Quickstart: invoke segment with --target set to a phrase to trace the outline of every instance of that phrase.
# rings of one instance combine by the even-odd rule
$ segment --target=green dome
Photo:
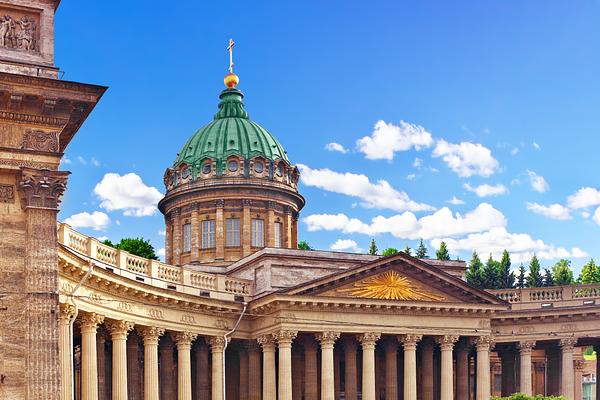
[[[259,156],[271,161],[284,160],[289,164],[286,152],[278,141],[265,129],[256,123],[250,120],[243,104],[243,93],[235,88],[229,88],[222,91],[220,96],[219,110],[216,114],[213,121],[196,131],[183,147],[179,153],[174,163],[174,168],[183,163],[192,166],[192,174],[196,176],[203,162],[209,158],[216,162],[217,172],[220,173],[224,168],[227,158],[234,155],[249,159]]]

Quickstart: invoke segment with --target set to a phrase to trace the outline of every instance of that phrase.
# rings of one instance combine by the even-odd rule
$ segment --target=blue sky
[[[172,3],[133,1],[61,2],[56,19],[56,64],[64,73],[63,79],[107,85],[109,90],[69,146],[63,168],[72,171],[59,219],[70,219],[84,233],[116,240],[127,235],[148,237],[158,249],[164,247],[163,218],[152,206],[164,191],[162,175],[188,137],[213,117],[228,64],[227,40],[235,38],[235,68],[250,116],[274,134],[305,173],[300,188],[308,203],[301,214],[300,237],[320,249],[365,250],[373,236],[379,248],[416,246],[416,238],[425,237],[431,253],[441,239],[448,239],[452,255],[467,259],[473,247],[485,256],[508,246],[517,261],[538,253],[549,266],[559,257],[571,258],[576,269],[591,257],[600,258],[600,185],[598,150],[600,87],[600,2],[596,1],[459,1],[397,2],[393,1],[217,2],[178,1]],[[140,189],[132,198],[123,187]]]

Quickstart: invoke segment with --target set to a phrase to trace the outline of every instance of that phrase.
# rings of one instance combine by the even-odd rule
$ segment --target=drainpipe
[[[237,329],[246,311],[247,307],[247,302],[243,301],[243,310],[239,316],[237,321],[232,329],[228,332],[224,334],[224,346],[222,356],[222,380],[223,400],[226,400],[226,372],[225,357],[226,349],[228,345],[229,341],[229,336],[233,334]]]

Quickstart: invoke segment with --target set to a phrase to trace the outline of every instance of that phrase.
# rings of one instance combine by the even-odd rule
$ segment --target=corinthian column
[[[191,381],[191,357],[190,353],[192,341],[196,338],[196,334],[189,332],[179,332],[175,334],[175,339],[177,347],[178,361],[177,365],[178,367],[178,400],[192,400]]]
[[[574,382],[573,359],[573,355],[574,347],[577,342],[577,338],[564,338],[560,340],[562,365],[561,372],[561,395],[565,397],[568,400],[574,400]]]
[[[336,332],[324,332],[315,334],[316,339],[320,342],[321,346],[321,400],[335,400],[334,368],[334,355],[333,353],[335,341],[339,338],[340,333]]]
[[[458,336],[450,335],[446,335],[435,338],[437,342],[440,346],[441,354],[441,400],[452,400],[454,395],[453,384],[453,363],[452,354],[454,343],[458,340]]]
[[[98,400],[98,383],[97,360],[96,336],[98,325],[104,321],[104,316],[94,313],[84,313],[79,320],[81,329],[82,343],[81,390],[81,400]]]
[[[317,345],[311,336],[305,336],[303,341],[304,353],[305,390],[304,392],[305,400],[317,400],[318,396],[318,378],[317,373],[318,369],[317,352]]]
[[[212,400],[224,400],[224,391],[225,389],[223,385],[224,369],[223,371],[224,363],[223,355],[225,344],[225,338],[221,336],[213,336],[208,339],[208,342],[211,348],[212,360],[212,397],[211,395]]]
[[[127,350],[126,346],[128,333],[133,329],[134,324],[132,322],[120,320],[122,321],[112,321],[106,325],[111,335],[112,343],[112,400],[127,400]]]
[[[354,337],[346,337],[343,342],[344,348],[345,370],[345,400],[357,400],[357,344]]]
[[[490,336],[482,336],[475,339],[475,343],[477,356],[477,369],[476,373],[477,385],[476,400],[489,400],[491,394],[490,385],[490,361],[489,352],[492,344]]]
[[[275,341],[272,335],[264,335],[257,338],[258,343],[262,346],[263,352],[263,393],[262,400],[275,400],[277,395],[276,385],[275,356]]]
[[[72,386],[73,376],[73,372],[71,366],[72,351],[71,342],[71,322],[75,312],[75,309],[73,305],[66,303],[61,303],[58,323],[59,327],[59,352],[60,360],[61,382],[61,399],[68,399],[72,396],[73,390]]]
[[[274,337],[278,343],[279,357],[279,375],[278,400],[292,400],[292,375],[291,360],[292,342],[298,333],[296,331],[282,330],[274,334]]]
[[[422,339],[422,335],[417,335],[411,334],[401,336],[400,340],[403,345],[404,351],[404,400],[417,400],[417,379],[416,356],[416,349],[418,342]],[[430,377],[425,379],[431,379]]]
[[[138,331],[143,340],[144,346],[144,400],[159,400],[159,380],[158,357],[158,351],[159,337],[164,334],[164,329],[153,327],[146,327],[138,330]]]
[[[531,358],[532,350],[536,343],[535,341],[522,341],[518,343],[518,347],[520,355],[520,387],[519,392],[523,393],[530,396],[533,394],[532,383],[532,365]]]
[[[363,354],[363,360],[362,393],[362,400],[375,400],[376,396],[375,395],[375,344],[380,337],[380,333],[370,332],[357,336],[362,346]]]

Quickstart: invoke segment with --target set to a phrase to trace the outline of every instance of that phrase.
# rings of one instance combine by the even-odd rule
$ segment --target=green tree
[[[597,283],[598,281],[598,277],[599,273],[598,268],[595,264],[593,259],[589,259],[591,260],[583,266],[577,281],[584,284]]]
[[[540,270],[540,266],[539,261],[535,254],[530,261],[529,270],[529,274],[527,277],[527,287],[541,287],[543,284],[543,279]]]
[[[550,268],[545,268],[544,272],[543,281],[543,286],[549,287],[555,285],[554,277]]]
[[[155,253],[155,248],[151,245],[149,240],[145,240],[142,238],[122,238],[117,244],[113,244],[110,240],[105,240],[103,244],[113,247],[117,249],[126,251],[130,253],[144,258],[153,259],[157,260],[158,258]]]
[[[491,254],[483,268],[482,273],[483,288],[488,289],[497,289],[501,287],[500,280],[500,263],[494,260]]]
[[[301,240],[303,241],[299,241],[297,245],[297,248],[301,250],[313,250],[313,249],[310,245],[306,240]]]
[[[420,239],[420,242],[418,248],[417,248],[415,257],[421,259],[429,258],[428,257],[427,252],[427,248],[424,244],[423,239]]]
[[[509,254],[506,248],[503,252],[499,267],[500,279],[500,285],[502,289],[512,288],[515,284],[515,277],[514,272],[510,271],[511,263]]]
[[[483,275],[482,277],[483,269],[483,264],[480,259],[476,251],[473,251],[471,260],[469,264],[468,268],[466,272],[466,276],[467,282],[476,287],[482,289],[483,287]]]
[[[399,251],[395,248],[387,248],[383,250],[382,255],[383,256],[390,256],[399,253]]]
[[[552,271],[554,276],[554,280],[556,285],[568,285],[574,283],[573,273],[570,267],[570,261],[565,259],[561,259],[553,266]]]
[[[436,259],[439,260],[449,261],[450,260],[450,256],[447,247],[446,242],[442,241],[439,248],[436,252]]]
[[[518,288],[524,288],[526,285],[526,271],[522,263],[521,263],[518,270],[517,280],[516,284]]]
[[[406,254],[410,256],[412,255],[412,249],[407,245],[403,251]]]
[[[369,249],[369,254],[372,255],[377,255],[378,251],[378,249],[375,243],[374,239],[372,239]]]
[[[109,239],[105,239],[105,240],[101,242],[103,244],[114,248],[115,246]]]

